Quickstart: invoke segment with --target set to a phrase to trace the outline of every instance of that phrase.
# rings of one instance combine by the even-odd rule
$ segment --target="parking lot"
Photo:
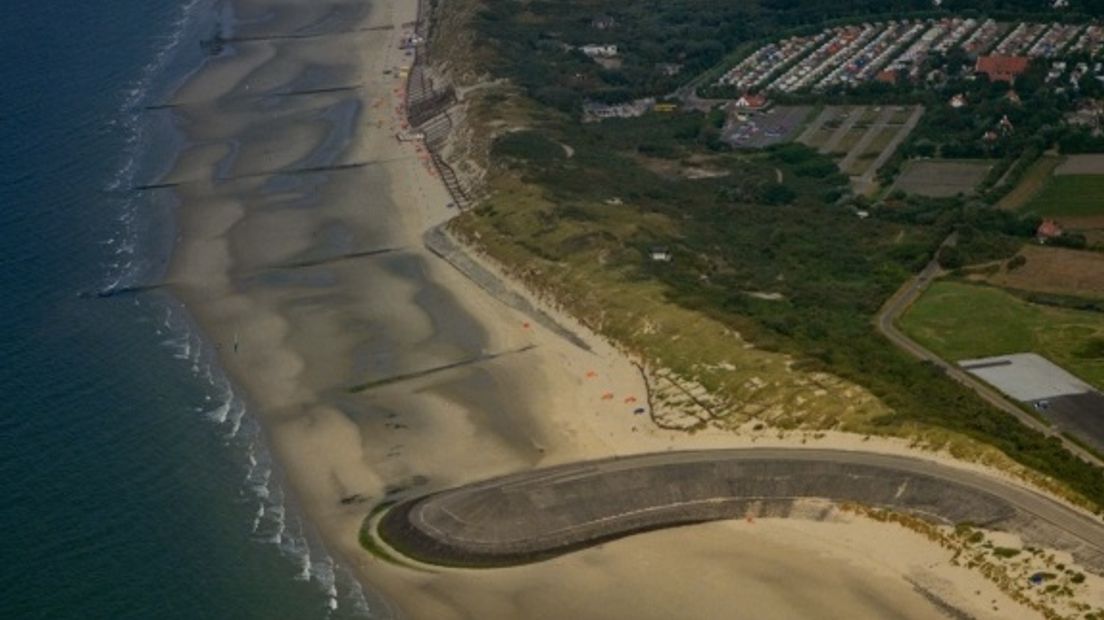
[[[1017,354],[962,361],[958,364],[972,374],[992,385],[1010,397],[1031,407],[1061,431],[1067,433],[1088,444],[1098,451],[1104,452],[1104,394],[1042,356],[1032,353]]]
[[[1095,391],[1079,394],[1063,396],[1030,403],[1039,413],[1049,420],[1060,430],[1086,443],[1098,452],[1104,453],[1104,394]]]
[[[723,139],[735,148],[762,148],[790,140],[804,124],[812,111],[812,106],[776,106],[765,112],[746,116],[746,120],[741,121],[737,119],[727,125]]]

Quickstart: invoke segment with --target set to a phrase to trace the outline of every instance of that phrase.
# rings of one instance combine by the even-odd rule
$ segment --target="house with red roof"
[[[735,101],[735,108],[746,111],[754,111],[762,109],[768,104],[768,100],[765,96],[757,94],[745,94]]]
[[[876,80],[880,82],[893,85],[898,82],[898,71],[887,69],[879,71],[875,77]]]
[[[1001,81],[1013,83],[1016,78],[1026,72],[1030,62],[1029,57],[1019,56],[988,55],[978,57],[975,68],[975,72],[986,74],[991,82]]]
[[[1047,240],[1057,238],[1062,236],[1064,231],[1058,223],[1051,219],[1045,219],[1038,228],[1036,234],[1036,239],[1041,243],[1045,243]]]

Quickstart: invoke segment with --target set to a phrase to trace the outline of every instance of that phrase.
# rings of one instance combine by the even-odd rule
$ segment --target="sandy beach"
[[[390,602],[380,614],[414,618],[858,618],[942,618],[953,608],[975,617],[1035,617],[979,574],[950,564],[952,553],[903,528],[841,513],[825,522],[798,519],[719,523],[646,533],[528,567],[477,571],[412,569],[381,560],[361,548],[357,540],[363,519],[379,501],[405,491],[422,492],[528,468],[604,456],[681,448],[801,444],[801,437],[703,432],[691,436],[659,429],[634,411],[646,393],[640,373],[630,360],[562,315],[555,318],[588,342],[589,352],[501,302],[423,246],[423,233],[454,215],[449,196],[415,143],[399,142],[402,69],[413,61],[399,46],[417,14],[416,0],[349,1],[324,5],[288,0],[237,0],[232,52],[213,58],[175,94],[173,112],[187,144],[165,179],[178,198],[179,238],[168,280],[218,349],[220,362],[248,395],[249,410],[260,419],[298,502],[339,560],[357,569],[367,587]],[[905,443],[827,436],[817,445],[907,452]]]

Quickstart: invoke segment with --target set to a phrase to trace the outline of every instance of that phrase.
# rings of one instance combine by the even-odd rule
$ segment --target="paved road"
[[[968,522],[1019,533],[1027,543],[1068,550],[1087,568],[1104,572],[1104,521],[1006,480],[917,458],[864,452],[792,448],[763,448],[658,453],[578,463],[525,472],[455,488],[399,504],[384,516],[378,533],[396,549],[427,562],[468,565],[512,565],[540,560],[621,536],[656,528],[749,515],[789,516],[798,499],[820,498],[894,508],[953,523]]]
[[[844,107],[843,109],[849,115],[818,150],[822,154],[829,154],[833,153],[845,136],[857,123],[865,113],[865,107]]]
[[[816,117],[803,131],[795,141],[805,144],[809,144],[815,134],[836,112],[836,108],[829,106],[825,106]]]
[[[914,107],[913,111],[902,127],[877,157],[866,169],[863,174],[857,177],[852,177],[854,191],[859,194],[865,194],[869,192],[874,183],[874,178],[877,172],[896,151],[900,145],[915,128],[925,111],[924,107],[919,105]]]
[[[1063,436],[1047,424],[1030,415],[998,391],[954,364],[944,360],[907,336],[897,328],[896,322],[911,305],[916,301],[933,279],[942,274],[937,258],[931,261],[919,275],[904,285],[883,307],[876,318],[876,328],[895,345],[916,357],[936,365],[951,378],[974,391],[987,402],[1013,416],[1022,423],[1049,436],[1057,437],[1070,452],[1095,465],[1104,466],[1104,461]],[[955,243],[954,234],[943,243],[947,245]]]

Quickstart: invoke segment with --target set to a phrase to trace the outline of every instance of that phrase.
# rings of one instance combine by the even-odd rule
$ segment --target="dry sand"
[[[974,617],[1031,618],[1033,614],[1012,602],[994,586],[969,570],[945,565],[948,554],[926,540],[897,526],[873,523],[819,522],[767,519],[750,522],[722,522],[641,534],[538,565],[479,573],[448,571],[429,577],[417,596],[433,614],[446,612],[453,600],[470,609],[483,609],[495,617],[542,618],[749,618],[891,618],[926,619],[947,618],[941,606],[952,600],[955,608]]]
[[[980,576],[947,565],[949,554],[899,527],[853,518],[850,524],[800,521],[714,524],[639,535],[538,565],[490,571],[417,571],[384,562],[361,549],[357,541],[362,519],[389,488],[440,488],[520,469],[584,458],[671,448],[765,445],[769,438],[708,433],[691,436],[661,431],[631,412],[645,393],[637,368],[608,345],[591,337],[593,352],[586,352],[497,301],[422,246],[422,231],[449,218],[448,197],[413,145],[395,141],[398,71],[388,71],[411,63],[399,48],[402,25],[416,18],[414,0],[319,5],[291,0],[238,0],[238,14],[277,16],[241,25],[237,35],[258,37],[285,32],[336,32],[330,36],[250,41],[211,61],[178,92],[178,123],[190,141],[166,179],[178,185],[180,237],[169,279],[220,351],[222,365],[247,392],[301,506],[339,558],[358,569],[369,588],[383,594],[401,614],[416,618],[639,618],[940,617],[940,609],[914,587],[913,581],[938,590],[938,597],[980,616],[1014,617],[1023,611],[994,591]],[[817,444],[906,451],[904,444],[829,437]],[[355,85],[359,89],[310,95],[261,97],[266,94]],[[361,389],[355,386],[413,373],[413,378]],[[295,170],[347,166],[320,173]],[[998,612],[979,604],[995,599]]]

